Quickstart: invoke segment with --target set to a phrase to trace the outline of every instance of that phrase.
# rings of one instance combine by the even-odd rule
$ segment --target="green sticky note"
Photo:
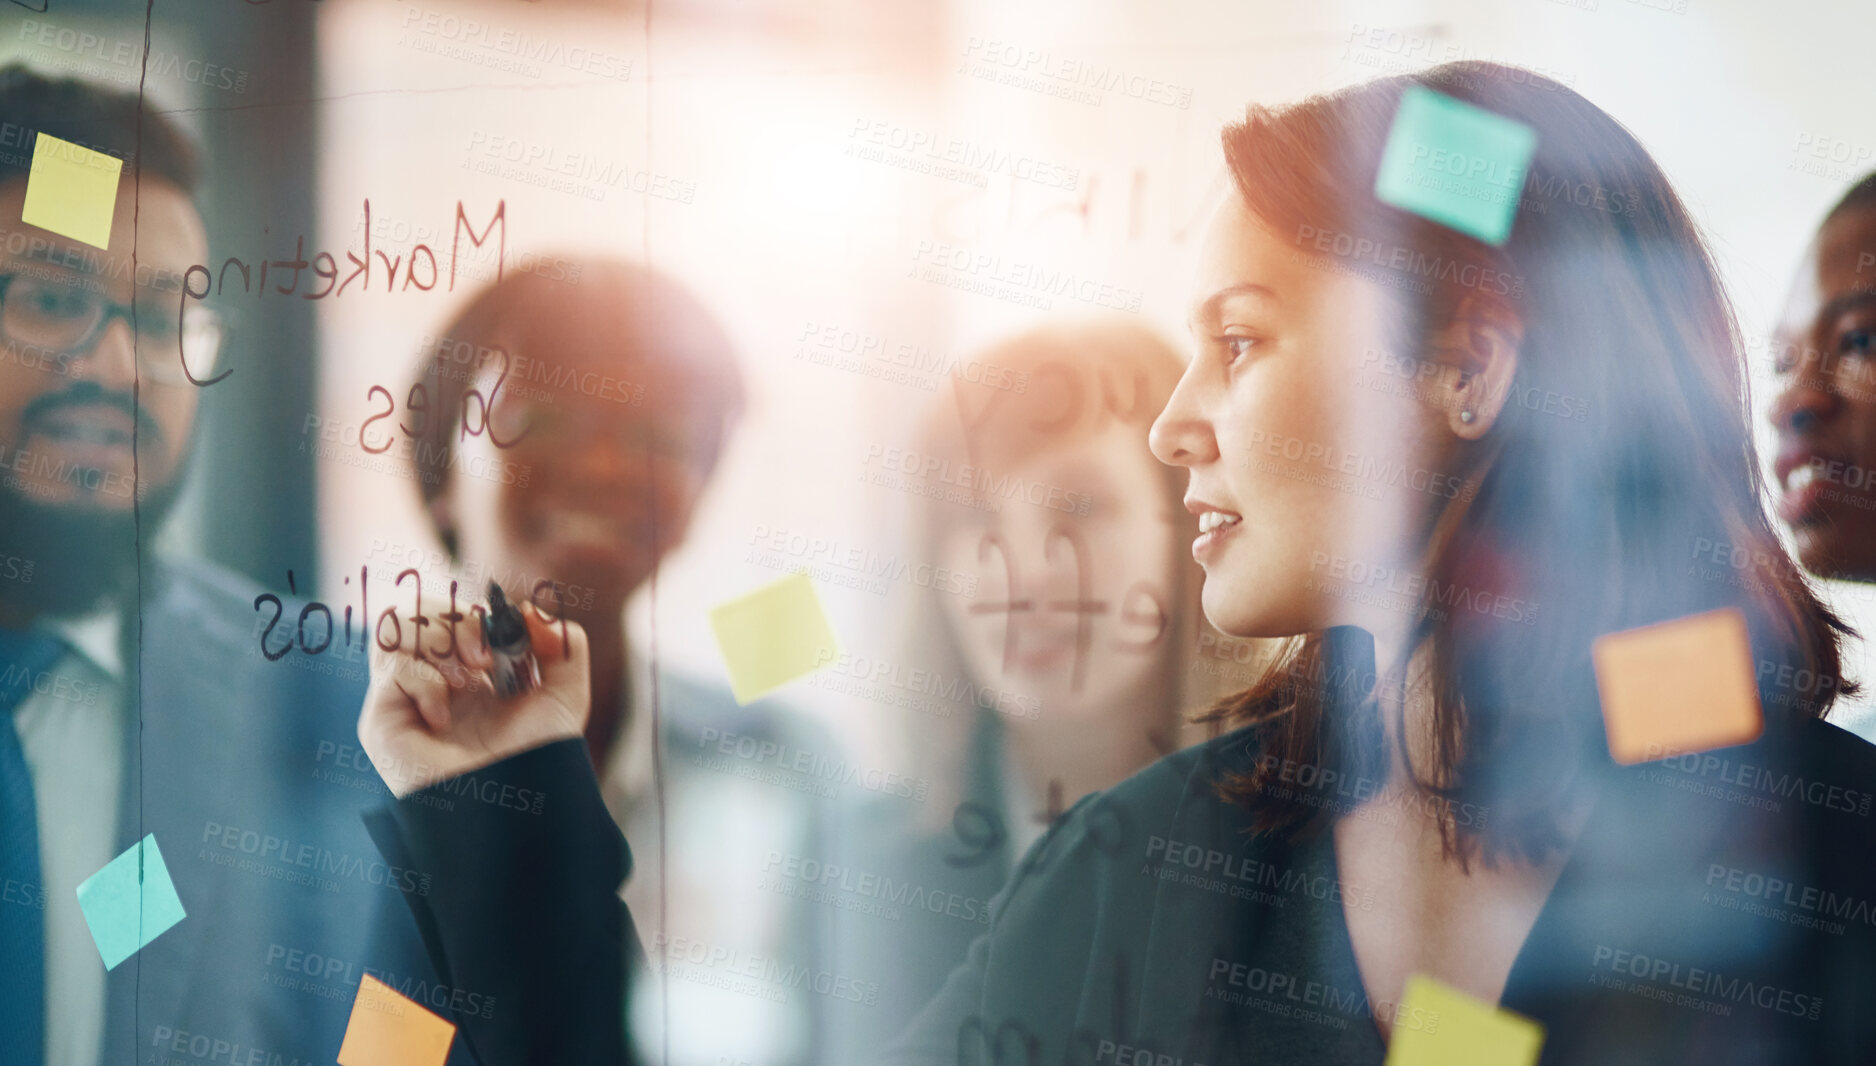
[[[1508,238],[1537,140],[1533,127],[1423,87],[1411,86],[1404,92],[1388,135],[1373,190],[1381,202],[1422,216],[1496,246]]]
[[[734,696],[743,705],[835,660],[841,651],[809,575],[798,572],[712,609],[709,621],[726,664]]]
[[[1408,977],[1402,1000],[1394,1014],[1386,1066],[1536,1066],[1545,1035],[1542,1026],[1524,1016],[1486,1004],[1431,977],[1417,974]]]
[[[107,969],[112,969],[187,916],[177,894],[153,833],[122,853],[76,888],[78,902]]]

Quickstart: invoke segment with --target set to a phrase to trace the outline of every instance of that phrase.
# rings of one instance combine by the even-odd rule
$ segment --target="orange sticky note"
[[[733,694],[739,704],[746,704],[837,659],[841,649],[808,574],[797,572],[711,610],[709,620],[728,670]]]
[[[1485,1003],[1423,974],[1409,976],[1401,1003],[1394,1014],[1386,1066],[1535,1066],[1544,1040],[1544,1027],[1529,1018]]]
[[[340,1066],[443,1066],[456,1030],[454,1026],[371,976],[363,976],[337,1059]]]
[[[1726,608],[1598,637],[1592,652],[1610,752],[1616,763],[1627,765],[1669,757],[1674,754],[1748,743],[1760,737],[1764,721],[1754,676],[1749,635],[1743,614],[1735,608]]]

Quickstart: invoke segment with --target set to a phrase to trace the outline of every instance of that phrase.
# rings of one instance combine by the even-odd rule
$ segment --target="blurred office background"
[[[918,565],[915,497],[863,479],[920,448],[919,428],[946,394],[943,368],[1044,319],[1132,315],[1180,344],[1196,237],[1224,182],[1216,134],[1250,102],[1277,102],[1451,59],[1482,58],[1526,66],[1573,87],[1626,124],[1663,164],[1712,240],[1751,344],[1759,414],[1769,396],[1767,336],[1804,243],[1826,207],[1876,161],[1866,70],[1876,8],[1850,0],[1772,6],[1748,0],[1216,0],[943,0],[667,0],[293,0],[154,3],[148,74],[137,60],[146,27],[144,2],[52,0],[47,13],[16,12],[5,57],[132,86],[138,83],[205,143],[210,258],[292,259],[297,239],[340,260],[365,244],[396,258],[428,243],[447,276],[458,206],[479,235],[502,208],[503,272],[535,271],[576,286],[579,257],[600,254],[648,262],[688,284],[731,333],[749,390],[749,407],[685,542],[633,605],[633,631],[669,670],[713,681],[724,675],[706,613],[795,566]],[[455,287],[388,289],[379,263],[365,289],[318,301],[268,294],[222,305],[231,318],[227,380],[210,388],[190,499],[167,534],[176,549],[223,561],[264,585],[349,603],[342,579],[366,565],[382,581],[407,566],[447,574],[408,474],[360,462],[359,430],[391,394],[401,418],[420,352],[495,266],[495,250],[462,242]],[[913,579],[817,584],[843,648],[887,660],[924,590]],[[829,690],[802,688],[793,701],[866,765],[897,765],[904,714]],[[1876,629],[1876,596],[1835,584],[1829,593],[1861,631]],[[1072,274],[1071,294],[1023,298],[1020,270]],[[735,1061],[731,1040],[696,1061]],[[1868,678],[1868,645],[1852,661]]]
[[[1058,294],[1047,309],[926,279],[1034,266],[1138,297],[1138,317],[1179,341],[1195,235],[1222,184],[1216,130],[1251,101],[1278,102],[1446,59],[1484,58],[1528,66],[1580,91],[1628,125],[1664,165],[1712,239],[1746,328],[1763,410],[1767,334],[1805,239],[1825,208],[1876,160],[1876,129],[1859,78],[1876,11],[1847,1],[1773,9],[1739,0],[1641,0],[1264,3],[922,3],[537,0],[249,0],[205,18],[192,4],[155,3],[147,93],[204,140],[211,256],[291,258],[295,237],[338,256],[361,245],[368,199],[380,249],[399,256],[426,239],[443,257],[459,202],[478,231],[505,204],[507,270],[559,270],[556,261],[594,252],[649,261],[694,287],[734,335],[752,402],[687,544],[657,577],[659,654],[697,673],[720,671],[703,610],[776,574],[744,560],[758,534],[781,532],[888,555],[900,547],[906,500],[858,479],[871,448],[915,448],[910,429],[941,393],[929,369],[884,380],[801,357],[871,337],[889,350],[909,344],[928,368],[1045,318],[1099,313],[1099,304]],[[378,263],[371,290],[320,301],[260,297],[237,309],[226,362],[236,373],[210,390],[191,503],[169,533],[179,548],[230,563],[264,584],[340,596],[338,575],[434,551],[408,479],[319,459],[307,442],[334,419],[347,439],[381,406],[372,384],[403,397],[420,350],[473,289],[466,267],[454,290],[384,292]],[[134,87],[146,5],[92,0],[19,15],[6,56]],[[822,590],[837,629],[856,652],[907,591]],[[1876,621],[1871,596],[1831,589],[1862,629]]]

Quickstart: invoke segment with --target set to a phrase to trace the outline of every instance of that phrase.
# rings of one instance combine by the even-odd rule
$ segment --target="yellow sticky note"
[[[808,574],[796,573],[714,608],[708,618],[728,669],[733,693],[739,704],[746,704],[838,658],[840,647]]]
[[[1417,974],[1409,977],[1392,1027],[1386,1066],[1535,1066],[1544,1040],[1544,1027],[1522,1015],[1486,1004],[1431,977]]]
[[[1750,640],[1744,615],[1735,608],[1726,608],[1598,637],[1592,651],[1610,752],[1616,763],[1627,765],[1670,757],[1675,754],[1752,742],[1763,732],[1763,717],[1753,670]]]
[[[455,1032],[456,1027],[369,975],[362,977],[337,1060],[340,1066],[443,1066]]]
[[[36,136],[21,221],[103,249],[108,248],[122,165],[122,160],[40,132]]]

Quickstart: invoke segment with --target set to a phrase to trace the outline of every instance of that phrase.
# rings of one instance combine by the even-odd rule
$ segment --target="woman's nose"
[[[1198,412],[1190,394],[1195,390],[1190,367],[1169,399],[1166,407],[1154,421],[1149,432],[1149,446],[1154,456],[1165,465],[1190,466],[1219,458],[1217,444],[1209,422]]]

